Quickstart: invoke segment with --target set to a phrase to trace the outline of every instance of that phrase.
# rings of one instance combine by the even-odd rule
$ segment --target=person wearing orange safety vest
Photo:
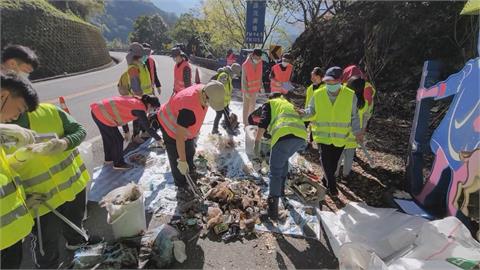
[[[284,84],[291,81],[291,77],[293,72],[293,67],[292,63],[293,59],[292,54],[287,53],[282,56],[282,63],[275,64],[272,68],[270,75],[271,82],[270,85],[271,92],[273,93],[277,92],[282,94],[286,94],[289,90],[284,88]]]
[[[215,111],[223,110],[224,106],[225,92],[223,84],[216,80],[212,80],[207,84],[197,84],[185,89],[171,97],[167,103],[163,104],[157,114],[158,127],[161,130],[174,180],[175,184],[178,188],[177,198],[182,201],[192,195],[187,191],[187,184],[185,176],[194,169],[193,158],[195,154],[195,140],[199,133],[207,112],[208,105]]]
[[[226,60],[228,66],[230,66],[234,63],[236,62],[236,58],[235,54],[234,54],[232,49],[229,49],[227,53]]]
[[[241,90],[243,94],[243,123],[245,128],[248,124],[248,117],[255,109],[256,100],[257,94],[263,87],[263,82],[262,78],[263,72],[262,53],[262,49],[254,49],[253,53],[249,55],[245,61],[242,65]]]
[[[120,96],[104,99],[99,102],[90,105],[92,117],[99,129],[102,139],[104,152],[105,164],[109,164],[113,163],[113,168],[117,170],[126,170],[133,167],[126,163],[123,156],[123,138],[118,129],[118,127],[125,125],[132,121],[137,120],[140,126],[150,134],[155,140],[160,141],[161,137],[157,134],[155,130],[150,127],[147,115],[148,111],[159,107],[160,105],[158,98],[152,96],[144,95],[140,98],[127,96]]]
[[[173,95],[192,85],[192,69],[189,63],[187,56],[178,48],[172,48],[172,55],[174,62],[175,60],[174,73],[174,82]]]
[[[10,73],[1,75],[0,108],[0,253],[1,257],[0,264],[0,269],[17,269],[21,266],[23,250],[23,238],[29,235],[34,224],[34,220],[29,210],[38,206],[41,202],[37,196],[33,197],[27,198],[19,177],[17,173],[13,170],[11,162],[8,158],[5,150],[12,146],[18,148],[35,143],[35,132],[13,124],[4,124],[16,118],[25,111],[34,111],[38,105],[38,98],[37,94],[28,81],[15,73]],[[4,138],[9,139],[13,139],[13,144],[3,141]]]
[[[150,77],[152,84],[152,92],[154,92],[153,90],[156,88],[158,96],[159,95],[161,95],[161,84],[158,77],[156,63],[152,55],[153,51],[151,48],[150,44],[146,43],[143,43],[142,46],[148,50],[149,50],[146,57],[145,64],[148,69],[150,76]]]

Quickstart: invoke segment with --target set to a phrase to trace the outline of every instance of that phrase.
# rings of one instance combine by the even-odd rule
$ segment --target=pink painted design
[[[436,157],[429,178],[425,184],[422,191],[419,195],[415,196],[419,202],[424,203],[425,197],[432,192],[432,191],[437,185],[440,179],[443,170],[447,168],[448,166],[448,162],[444,152],[441,148],[438,148],[438,149],[435,156]]]
[[[446,91],[447,85],[446,83],[441,83],[440,86],[440,90],[438,94],[439,97],[440,95],[440,97],[444,95]]]
[[[474,131],[476,132],[480,132],[480,116],[476,116],[478,117],[475,119],[473,123]]]

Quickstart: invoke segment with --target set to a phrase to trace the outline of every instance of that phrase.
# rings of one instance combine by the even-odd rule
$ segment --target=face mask
[[[280,64],[284,67],[287,67],[288,63],[287,62],[283,62]]]
[[[147,56],[143,56],[141,59],[141,62],[145,64],[147,60]]]
[[[328,92],[333,93],[340,89],[341,85],[340,83],[336,84],[328,84],[326,85],[327,91],[330,91]]]
[[[18,75],[23,78],[25,79],[29,79],[28,78],[30,74],[25,72],[20,71],[19,73],[18,71]]]
[[[258,64],[259,62],[259,60],[257,59],[252,59],[252,60],[254,64]]]

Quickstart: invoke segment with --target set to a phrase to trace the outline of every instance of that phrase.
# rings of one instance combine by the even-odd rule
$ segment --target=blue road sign
[[[264,0],[247,0],[247,5],[246,28],[246,33],[245,37],[246,39],[246,43],[254,43],[261,44],[263,43],[265,23],[266,1]]]

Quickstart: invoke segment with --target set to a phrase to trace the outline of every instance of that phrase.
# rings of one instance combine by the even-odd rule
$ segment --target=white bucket
[[[110,220],[110,214],[107,219],[112,226],[114,238],[117,239],[128,237],[132,237],[140,234],[144,231],[146,231],[146,222],[144,201],[144,197],[142,196],[136,200],[120,207],[123,213],[114,220]]]
[[[252,156],[254,155],[255,140],[258,128],[259,127],[252,125],[248,125],[250,126],[246,126],[245,131],[245,151],[247,155]]]

